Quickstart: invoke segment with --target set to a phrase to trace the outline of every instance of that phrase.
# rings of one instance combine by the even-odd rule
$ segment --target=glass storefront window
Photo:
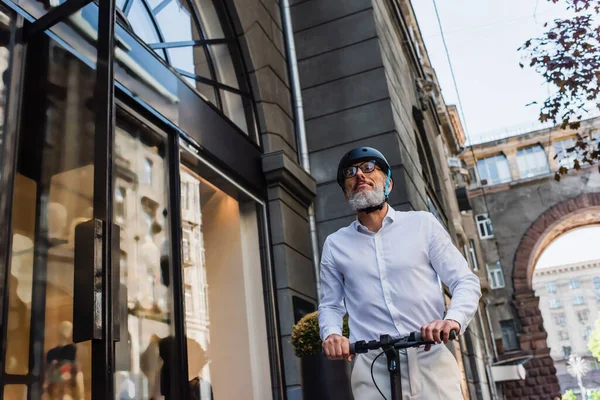
[[[50,44],[50,48],[32,47],[37,54],[47,52],[53,56],[53,62],[48,65],[47,75],[26,76],[24,92],[34,96],[25,96],[23,108],[31,110],[23,117],[14,188],[12,208],[12,256],[8,281],[9,286],[5,368],[5,398],[12,399],[11,390],[26,391],[22,386],[9,386],[17,380],[33,382],[28,390],[32,398],[55,398],[61,393],[77,398],[90,398],[92,386],[92,361],[91,340],[73,343],[74,332],[80,329],[81,320],[75,315],[74,304],[78,301],[74,288],[76,255],[75,232],[78,227],[92,218],[94,210],[94,112],[85,105],[92,102],[95,79],[94,71],[81,65],[80,61],[60,47]],[[45,99],[48,108],[33,110],[30,101]],[[47,90],[50,82],[55,90]]]
[[[129,13],[127,16],[129,22],[138,36],[146,43],[155,43],[160,42],[159,35],[153,22],[144,7],[141,0],[133,0],[133,4]]]
[[[0,5],[0,35],[5,39],[0,45],[0,188],[5,188],[9,187],[11,179],[12,162],[11,151],[9,147],[11,143],[6,136],[5,128],[6,96],[11,74],[14,72],[9,69],[9,62],[11,50],[9,47],[9,41],[11,29],[14,22],[13,14]],[[6,212],[10,199],[9,191],[0,189],[0,226],[5,224],[4,218],[8,213]],[[7,245],[10,233],[5,231],[0,231],[0,259],[4,259],[5,256],[10,250]],[[5,271],[0,266],[0,311],[3,307],[5,277]],[[0,336],[2,331],[2,324],[0,321]]]
[[[175,336],[173,313],[173,286],[170,282],[170,239],[167,174],[168,164],[165,154],[166,138],[125,115],[121,115],[117,122],[115,141],[114,212],[114,222],[120,221],[121,267],[120,304],[121,322],[121,340],[115,344],[115,390],[117,398],[138,399],[163,399],[161,395],[167,395],[169,390],[165,385],[171,378],[165,363],[173,357],[170,346]],[[123,197],[127,210],[123,215],[118,205],[123,192],[128,194]]]
[[[234,36],[229,39],[227,44],[203,44],[191,45],[191,41],[218,39],[225,39],[233,34],[224,30],[222,23],[229,24],[228,20],[218,12],[212,0],[200,0],[194,8],[189,0],[164,0],[155,5],[149,2],[150,11],[143,5],[142,0],[128,0],[120,4],[134,31],[141,39],[155,49],[155,51],[173,67],[182,73],[182,77],[208,101],[215,105],[243,131],[248,134],[249,128],[248,120],[252,120],[253,111],[251,107],[246,107],[240,94],[234,92],[241,89],[249,99],[250,95],[244,74],[241,55],[238,48],[237,40]],[[208,79],[208,82],[197,82],[193,75]],[[233,89],[222,88],[216,89],[218,82]],[[183,46],[181,42],[187,42]]]
[[[261,400],[272,398],[271,389],[261,262],[259,224],[260,209],[257,203],[241,191],[223,184],[224,179],[190,153],[183,152],[180,170],[181,184],[186,186],[189,196],[187,207],[181,207],[183,237],[190,243],[184,246],[183,280],[185,299],[189,380],[192,391],[200,394],[200,398],[220,398],[227,399],[240,398]]]

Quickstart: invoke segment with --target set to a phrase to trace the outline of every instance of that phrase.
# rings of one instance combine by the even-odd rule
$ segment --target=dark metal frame
[[[112,368],[114,354],[113,303],[113,285],[111,241],[112,236],[113,168],[113,144],[116,120],[115,115],[114,49],[116,14],[116,0],[103,0],[99,2],[96,83],[94,103],[95,117],[94,176],[94,219],[104,222],[103,230],[102,253],[103,265],[101,297],[102,307],[102,339],[92,339],[92,374],[94,381],[92,388],[92,399],[114,399],[114,390]]]
[[[3,145],[0,149],[3,153],[0,157],[2,175],[0,175],[0,185],[3,189],[0,193],[0,224],[3,228],[0,232],[0,290],[0,337],[5,338],[7,333],[9,292],[8,287],[10,272],[12,240],[12,203],[14,184],[14,178],[16,170],[16,155],[18,140],[20,105],[20,97],[23,74],[22,66],[24,49],[21,44],[22,28],[25,19],[14,12],[8,48],[10,56],[7,72],[9,79],[5,84],[6,90],[5,116],[3,130]],[[4,381],[3,375],[5,370],[6,340],[1,340],[0,345],[0,381]],[[26,384],[28,380],[20,381],[20,377],[16,377],[15,384]],[[3,390],[0,390],[0,400],[3,400]]]
[[[113,310],[113,284],[112,258],[110,242],[112,232],[113,158],[112,154],[115,126],[114,44],[116,4],[115,0],[102,0],[96,2],[99,6],[97,73],[94,110],[96,117],[95,123],[94,178],[94,218],[103,221],[102,272],[102,310]],[[181,233],[177,226],[180,222],[179,153],[179,138],[186,135],[169,127],[160,131],[168,133],[167,152],[169,163],[169,197],[172,250],[171,261],[176,268],[171,268],[174,299],[175,334],[178,339],[185,338],[185,315],[182,270],[176,266],[181,265]],[[269,244],[266,206],[262,204],[260,228],[263,264],[263,277],[265,285],[265,306],[267,315],[270,352],[271,373],[274,398],[285,398],[285,385],[282,368],[283,360],[279,333],[275,288],[271,262],[272,256]],[[112,367],[113,363],[115,333],[112,312],[103,312],[101,338],[92,341],[93,399],[114,398]],[[18,17],[26,27],[19,31],[29,39],[37,37],[88,3],[92,0],[67,0],[64,4],[50,11],[44,16],[33,22],[27,22]],[[250,87],[244,63],[243,68],[245,79],[240,79],[241,90],[210,80],[206,83],[214,86],[216,91],[225,90],[241,95],[243,101],[252,101],[252,119],[248,118],[249,132],[254,131],[256,108],[251,92],[243,90]],[[178,376],[187,377],[187,344],[185,340],[178,340],[176,357],[181,361],[176,368]],[[207,52],[209,45],[224,44],[235,47],[241,53],[239,39],[211,39],[195,41],[193,45],[204,46]],[[31,377],[11,376],[11,383],[32,384]],[[188,386],[176,384],[177,398],[187,398]],[[3,327],[6,327],[8,294],[5,293],[2,305]],[[10,262],[10,239],[4,249],[0,243],[0,255]],[[7,109],[14,114],[14,124],[18,122],[19,111],[8,104]],[[11,118],[7,118],[7,129],[13,129],[15,136],[18,131],[17,126],[10,125]],[[10,227],[11,200],[6,215],[9,224],[2,226]],[[182,46],[181,42],[165,44],[165,48]],[[8,100],[18,105],[21,100],[12,95]],[[2,348],[0,363],[1,370],[6,349]],[[222,7],[216,5],[220,18],[224,16]],[[236,69],[240,68],[237,58],[232,54]],[[232,31],[226,32],[227,36],[235,37]],[[167,0],[158,7],[169,5]],[[28,398],[35,398],[33,391]],[[227,12],[225,18],[232,18]],[[132,5],[131,0],[124,5]],[[225,30],[232,28],[224,25]],[[196,19],[197,9],[193,13]]]

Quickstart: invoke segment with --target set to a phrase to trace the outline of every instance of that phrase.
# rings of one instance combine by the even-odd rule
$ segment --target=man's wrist
[[[342,331],[336,328],[330,328],[324,330],[323,341],[327,340],[331,335],[336,334],[340,336],[342,336]]]
[[[455,322],[457,323],[459,327],[459,332],[462,328],[462,327],[459,321],[456,320],[451,318],[447,318],[446,320]]]

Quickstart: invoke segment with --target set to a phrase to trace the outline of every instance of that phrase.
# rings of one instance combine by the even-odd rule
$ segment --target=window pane
[[[498,172],[499,176],[499,183],[501,183],[506,182],[511,180],[511,176],[509,167],[508,162],[505,156],[498,156],[497,163]]]
[[[187,7],[187,1],[180,1],[176,0],[171,2],[156,15],[156,19],[159,25],[164,38],[165,42],[172,42],[183,41],[198,40],[199,36],[196,31],[194,22]]]
[[[131,398],[124,395],[134,393],[134,399],[161,398],[161,390],[168,399],[171,395],[168,388],[161,386],[161,378],[173,381],[174,377],[169,376],[170,370],[164,366],[177,361],[167,351],[174,338],[173,313],[172,309],[173,287],[170,283],[171,272],[170,251],[169,202],[167,180],[168,163],[165,154],[165,142],[163,137],[130,120],[127,116],[120,116],[117,122],[119,126],[115,136],[115,186],[125,188],[131,206],[124,223],[120,225],[121,251],[127,254],[126,271],[121,271],[120,294],[121,340],[115,344],[115,382],[116,398]],[[149,181],[151,185],[139,184]]]
[[[198,9],[202,26],[208,40],[209,39],[222,38],[226,36],[223,29],[217,12],[214,5],[214,0],[195,0],[198,5]]]
[[[21,385],[11,384],[4,386],[4,399],[11,400],[25,400],[27,397],[27,385]],[[1,391],[1,386],[0,389]]]
[[[160,41],[158,34],[154,25],[144,6],[142,5],[141,0],[133,0],[133,4],[127,17],[129,22],[137,35],[146,43],[156,43]]]
[[[164,0],[148,0],[148,3],[151,9],[153,10],[162,3],[163,3]],[[174,0],[167,0],[172,2]]]
[[[212,79],[204,48],[205,47],[200,46],[195,47],[186,47],[167,49],[171,63],[173,67],[205,78]],[[215,105],[217,105],[215,88],[204,83],[196,82],[193,78],[184,78],[203,96],[210,102]]]
[[[227,117],[228,117],[243,131],[247,134],[248,130],[246,115],[246,112],[250,112],[252,111],[245,109],[251,107],[250,102],[245,101],[240,95],[224,90],[220,90],[223,107],[223,111]]]
[[[187,153],[182,153],[183,164],[180,170],[181,181],[187,183],[196,196],[192,196],[186,213],[182,213],[182,224],[191,230],[189,249],[197,254],[190,256],[195,261],[184,266],[184,285],[189,285],[192,289],[186,300],[197,306],[194,315],[186,315],[186,332],[188,339],[188,362],[190,389],[203,399],[211,399],[211,390],[223,399],[251,398],[248,393],[262,393],[258,398],[270,398],[270,379],[267,340],[266,321],[264,308],[257,205],[234,188],[216,186],[217,176],[199,161]],[[237,376],[232,384],[231,376]],[[210,353],[210,364],[206,355]],[[231,364],[232,357],[237,361]]]
[[[497,272],[498,276],[498,281],[500,286],[505,286],[504,278],[503,273],[501,269],[500,268]]]
[[[56,386],[69,385],[74,398],[91,398],[92,376],[91,341],[73,343],[73,331],[78,332],[82,322],[80,310],[74,316],[74,306],[79,298],[74,282],[76,253],[80,247],[79,236],[74,233],[86,228],[93,215],[94,177],[94,113],[87,105],[93,102],[95,71],[89,68],[55,42],[51,41],[47,45],[53,61],[47,65],[47,76],[52,78],[52,90],[45,91],[47,84],[41,84],[39,90],[33,94],[37,101],[56,105],[43,110],[47,121],[30,126],[32,109],[24,119],[18,153],[20,157],[15,177],[12,210],[12,264],[8,282],[8,318],[6,344],[5,373],[29,376],[41,385],[30,390],[29,396],[36,399],[45,398]],[[60,382],[43,381],[44,372],[61,377]],[[14,395],[4,396],[10,399],[21,399],[22,387],[16,385]],[[31,51],[46,50],[31,43]],[[25,94],[24,106],[30,102],[29,94]],[[35,374],[40,374],[41,378],[33,378]]]
[[[239,88],[238,78],[232,57],[231,51],[235,49],[235,45],[220,44],[222,45],[213,45],[209,46],[209,51],[215,66],[217,73],[217,79],[222,83],[232,87]]]

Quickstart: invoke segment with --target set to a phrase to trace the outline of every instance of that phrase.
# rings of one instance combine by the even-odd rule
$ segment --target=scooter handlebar
[[[410,346],[405,347],[418,347],[424,345],[431,344],[435,344],[435,342],[430,342],[424,340],[420,331],[415,331],[406,336],[392,339],[393,342],[401,342],[399,341],[409,342],[414,345]],[[368,342],[362,341],[352,342],[349,345],[350,349],[350,354],[357,354],[357,347],[360,349],[359,352],[363,352],[381,347],[382,343],[379,341],[372,341]],[[449,340],[455,340],[457,336],[457,332],[454,330],[450,330]],[[442,334],[442,340],[443,338],[443,332]]]

